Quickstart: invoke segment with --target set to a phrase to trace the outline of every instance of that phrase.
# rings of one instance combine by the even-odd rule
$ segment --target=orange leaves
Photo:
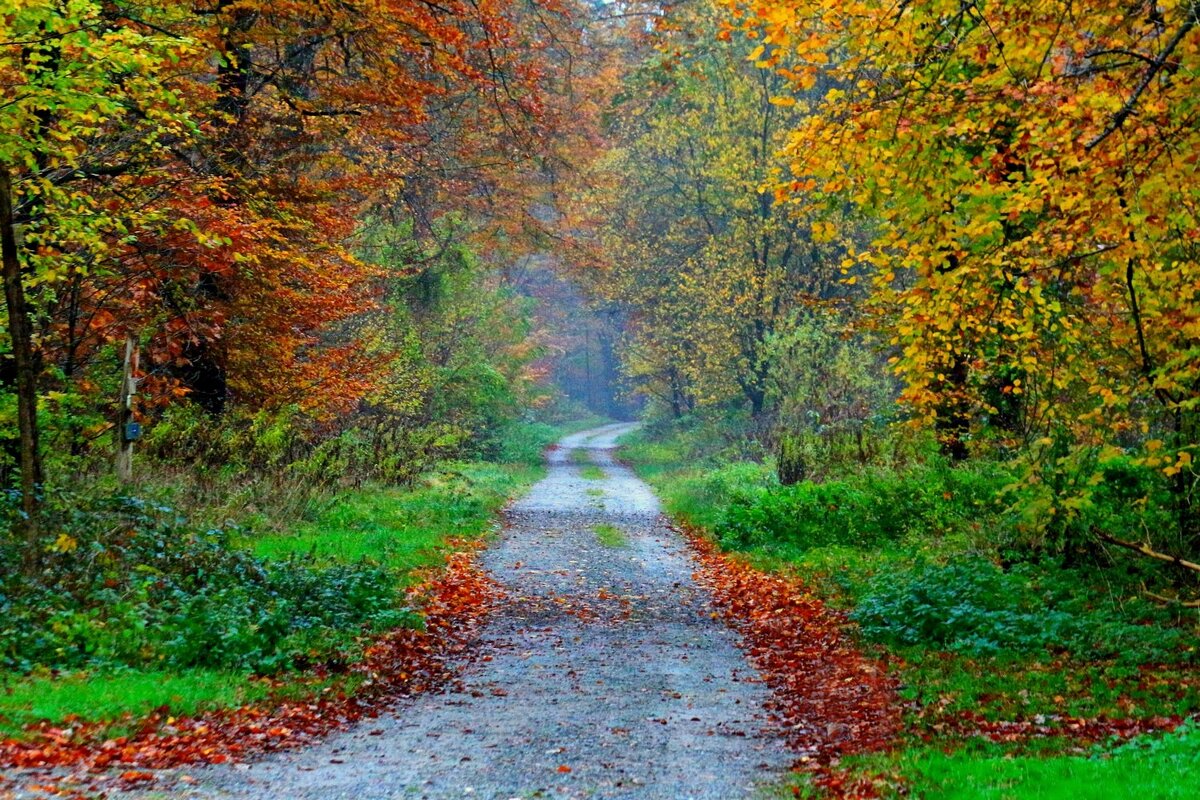
[[[756,668],[763,673],[774,694],[768,710],[785,727],[790,744],[800,753],[801,767],[816,773],[819,783],[848,793],[842,796],[872,796],[862,786],[844,786],[832,766],[841,756],[886,748],[900,729],[900,709],[893,681],[882,665],[862,655],[841,630],[844,621],[794,579],[764,573],[735,558],[721,554],[711,542],[697,534],[685,532],[698,556],[701,568],[696,580],[711,590],[722,615],[743,637],[743,644]]]

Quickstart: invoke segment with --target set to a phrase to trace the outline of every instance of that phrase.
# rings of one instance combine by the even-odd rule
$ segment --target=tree
[[[592,199],[610,223],[602,229],[606,266],[595,278],[601,294],[630,306],[631,329],[626,347],[628,369],[642,391],[662,397],[676,413],[696,402],[710,405],[741,401],[757,419],[767,408],[769,367],[764,345],[796,305],[846,293],[836,282],[820,224],[785,212],[769,187],[782,164],[775,156],[797,119],[793,105],[776,97],[785,86],[783,78],[758,69],[747,60],[740,44],[719,40],[716,7],[703,2],[665,9],[658,23],[658,46],[627,79],[616,99],[618,115],[611,134],[617,143],[599,165],[602,189]]]
[[[548,114],[542,94],[555,70],[541,61],[575,33],[559,3],[267,3],[215,0],[194,7],[168,2],[79,2],[26,5],[5,20],[4,76],[18,94],[3,112],[16,201],[16,222],[25,260],[44,257],[53,263],[31,302],[39,377],[63,392],[94,391],[93,369],[111,343],[137,332],[145,345],[144,405],[150,408],[185,397],[219,415],[231,401],[256,409],[300,403],[321,417],[350,410],[370,387],[372,360],[359,358],[362,347],[344,337],[350,319],[378,308],[380,273],[353,254],[360,218],[375,211],[405,209],[420,236],[431,235],[438,215],[452,207],[519,220],[526,211],[489,205],[487,197],[517,190],[530,172],[512,168],[544,154]],[[26,202],[26,194],[50,189],[57,205]],[[37,236],[66,238],[39,256]],[[33,184],[46,171],[53,171],[47,188]]]
[[[1200,52],[1196,3],[1058,2],[949,3],[932,0],[904,3],[763,0],[732,5],[735,17],[760,44],[759,57],[768,70],[789,80],[794,96],[814,111],[794,130],[786,149],[793,178],[781,187],[802,215],[816,192],[843,198],[874,215],[880,230],[868,247],[855,247],[846,267],[870,269],[879,324],[892,335],[906,403],[936,425],[951,449],[959,452],[985,432],[997,432],[1001,444],[1061,459],[1061,448],[1033,446],[1043,440],[1091,450],[1165,437],[1171,446],[1147,452],[1143,463],[1161,468],[1176,481],[1181,537],[1200,547],[1200,530],[1192,501],[1200,370],[1194,338],[1198,323],[1197,180],[1197,68]]]
[[[0,81],[10,88],[0,112],[0,234],[3,244],[8,349],[2,374],[4,387],[15,396],[18,433],[16,458],[24,517],[30,536],[36,536],[36,495],[43,478],[38,431],[38,381],[43,356],[35,334],[35,320],[45,311],[63,282],[92,269],[125,241],[129,231],[155,214],[143,206],[145,173],[166,150],[166,140],[187,137],[194,129],[173,88],[161,80],[164,69],[190,51],[188,40],[147,30],[102,3],[85,0],[64,0],[54,3],[23,4],[4,16],[0,34]]]

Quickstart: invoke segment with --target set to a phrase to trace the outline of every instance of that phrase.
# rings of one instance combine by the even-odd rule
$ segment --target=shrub
[[[63,669],[151,665],[241,668],[270,673],[302,661],[331,657],[366,629],[391,627],[412,618],[403,604],[396,576],[384,568],[367,563],[320,568],[308,558],[268,561],[231,546],[232,528],[196,530],[169,507],[130,497],[87,498],[59,496],[51,499],[46,528],[61,532],[42,556],[36,575],[25,574],[17,558],[21,548],[7,545],[0,554],[4,576],[0,581],[0,666],[25,672],[35,665]]]
[[[727,492],[728,504],[714,530],[725,545],[732,547],[786,545],[793,550],[833,545],[873,547],[911,535],[938,537],[979,527],[1002,512],[997,499],[1008,477],[996,471],[974,471],[935,465],[899,473],[870,469],[842,480]]]
[[[559,438],[559,429],[546,423],[522,422],[518,421],[507,424],[495,436],[487,455],[501,463],[528,465],[540,465],[543,460],[543,451]]]
[[[1186,630],[1147,623],[1165,622],[1164,613],[1136,600],[1120,605],[1079,592],[1085,576],[1054,565],[1020,564],[1007,571],[986,560],[974,559],[941,564],[921,564],[901,573],[879,576],[851,615],[867,639],[891,645],[921,645],[976,656],[1053,650],[1092,657],[1109,658],[1131,664],[1191,661],[1194,657]]]
[[[766,465],[744,462],[730,465],[710,471],[682,476],[664,490],[665,499],[670,510],[691,524],[721,532],[730,509],[736,507],[755,508],[776,484],[773,472]]]

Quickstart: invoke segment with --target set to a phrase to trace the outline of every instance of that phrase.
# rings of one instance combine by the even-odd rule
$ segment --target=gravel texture
[[[770,731],[761,709],[768,693],[737,647],[735,636],[712,614],[709,599],[691,578],[694,566],[684,543],[664,525],[650,488],[611,458],[616,439],[631,426],[612,425],[568,437],[550,452],[550,474],[507,511],[503,534],[482,556],[484,566],[508,592],[485,629],[480,656],[466,667],[459,690],[422,695],[395,708],[393,713],[305,749],[277,754],[247,765],[191,771],[192,781],[156,796],[264,800],[414,798],[621,798],[730,800],[755,796],[762,785],[778,781],[790,761],[781,739]],[[605,472],[602,480],[580,475],[578,449]],[[602,544],[596,525],[616,526],[621,534],[607,536]]]

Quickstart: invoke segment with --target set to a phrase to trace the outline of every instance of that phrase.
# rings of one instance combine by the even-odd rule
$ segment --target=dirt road
[[[412,798],[646,798],[650,800],[729,800],[755,796],[760,786],[781,776],[789,759],[781,740],[768,731],[761,709],[767,693],[735,644],[735,637],[711,612],[708,597],[692,581],[693,564],[683,542],[662,523],[657,502],[647,485],[612,459],[612,449],[628,425],[613,425],[568,437],[550,453],[550,474],[507,512],[504,532],[483,556],[483,564],[508,593],[486,629],[482,656],[465,670],[463,690],[423,695],[395,709],[393,715],[330,738],[316,747],[275,755],[247,766],[193,772],[200,781],[186,796],[264,800]]]

